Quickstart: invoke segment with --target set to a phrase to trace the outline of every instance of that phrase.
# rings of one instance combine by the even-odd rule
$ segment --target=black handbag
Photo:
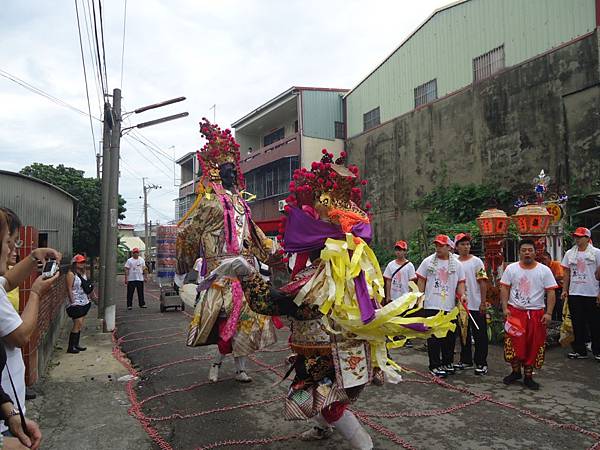
[[[94,289],[94,285],[91,281],[84,278],[78,273],[75,274],[79,277],[79,278],[81,282],[81,286],[84,293],[88,295],[92,293]]]

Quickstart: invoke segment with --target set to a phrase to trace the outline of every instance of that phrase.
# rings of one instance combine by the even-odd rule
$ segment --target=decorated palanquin
[[[177,237],[178,272],[183,273],[191,271],[198,258],[202,258],[202,276],[216,268],[224,259],[242,255],[254,266],[254,257],[266,262],[273,251],[273,244],[252,221],[250,209],[243,196],[244,180],[239,168],[239,147],[229,130],[223,130],[203,119],[200,130],[208,142],[197,154],[204,175],[198,185],[198,195],[196,201],[180,222],[181,230]],[[231,278],[221,278],[214,281],[208,289],[200,293],[188,333],[187,344],[193,346],[216,344],[230,346],[234,356],[244,356],[275,342],[275,330],[270,318],[256,313],[249,308],[238,280]],[[237,172],[233,186],[225,187],[221,179],[221,169],[228,164]]]
[[[241,282],[251,308],[259,314],[288,316],[291,320],[290,345],[295,354],[289,374],[294,370],[295,376],[286,400],[285,416],[289,419],[307,419],[331,408],[344,409],[370,381],[396,383],[401,380],[401,367],[388,357],[388,349],[402,346],[408,338],[443,336],[456,327],[450,322],[456,315],[439,315],[427,318],[411,316],[421,308],[420,292],[409,293],[383,306],[384,282],[379,264],[369,244],[372,236],[368,204],[362,209],[362,187],[367,181],[360,180],[357,166],[346,166],[346,156],[344,152],[334,161],[333,155],[324,150],[322,159],[312,163],[311,169],[302,168],[294,172],[286,207],[287,215],[282,222],[283,248],[294,260],[291,283],[276,291],[256,274]]]

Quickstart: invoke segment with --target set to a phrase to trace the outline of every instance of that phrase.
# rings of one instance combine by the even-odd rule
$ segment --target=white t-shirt
[[[75,305],[84,306],[91,302],[90,301],[87,294],[83,290],[79,276],[74,273],[74,282],[71,291],[72,293],[73,303],[69,303],[69,305]],[[81,276],[87,280],[86,274]]]
[[[590,297],[596,297],[599,293],[599,282],[594,275],[600,264],[600,249],[588,245],[587,251],[580,252],[576,247],[568,251],[562,260],[561,265],[570,270],[570,277],[569,294]],[[575,260],[570,256],[575,252],[577,252]]]
[[[144,281],[145,262],[143,258],[139,257],[136,259],[132,257],[127,260],[124,267],[129,269],[129,273],[127,281]]]
[[[558,288],[556,281],[550,269],[544,265],[537,262],[533,268],[527,269],[523,268],[519,262],[508,265],[499,283],[511,288],[508,303],[517,308],[524,310],[536,310],[545,308],[545,291]]]
[[[21,348],[12,346],[3,340],[3,344],[6,351],[7,361],[6,366],[9,370],[23,411],[25,414],[25,365],[22,355]],[[5,289],[6,279],[0,276],[0,338],[7,336],[19,327],[23,322],[19,315],[15,310],[7,296]],[[3,389],[11,398],[16,409],[17,406],[14,394],[6,368],[2,371],[1,384]],[[4,424],[4,422],[0,422],[0,432],[4,432],[8,429]]]
[[[409,285],[409,281],[415,277],[415,270],[414,266],[411,262],[407,262],[400,270],[397,269],[405,263],[400,264],[399,265],[395,259],[389,262],[383,274],[383,277],[391,280],[390,289],[390,300],[394,300],[406,293],[410,292]]]
[[[417,277],[426,280],[425,292],[424,309],[429,309],[450,311],[456,306],[456,291],[459,283],[465,281],[464,269],[454,254],[449,256],[453,259],[453,272],[449,270],[450,260],[445,260],[437,259],[437,267],[433,266],[435,258],[435,254],[424,259],[416,272]]]
[[[469,310],[474,311],[479,310],[481,303],[481,292],[478,280],[487,280],[487,275],[483,261],[479,258],[471,254],[469,259],[464,261],[459,259],[465,273],[466,287],[466,294],[468,299],[467,304]]]

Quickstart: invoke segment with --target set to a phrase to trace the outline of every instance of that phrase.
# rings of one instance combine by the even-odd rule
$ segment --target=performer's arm
[[[553,311],[555,306],[556,298],[555,291],[554,289],[550,289],[546,291],[547,293],[547,306],[546,311],[543,317],[542,316],[542,321],[547,327],[551,320]]]
[[[478,283],[480,288],[481,297],[480,312],[485,313],[486,309],[487,287],[487,278],[483,278],[479,280],[478,279]]]
[[[502,308],[505,317],[506,319],[510,315],[510,311],[508,309],[508,303],[510,291],[510,286],[503,284],[501,284],[500,289],[500,293]]]
[[[562,300],[567,300],[568,298],[569,289],[570,281],[570,268],[567,268],[563,266],[563,290],[561,296]]]
[[[391,302],[390,293],[391,281],[389,278],[385,278],[384,276],[385,290],[385,301],[386,305],[390,300]]]
[[[420,292],[425,292],[426,283],[426,279],[421,277],[418,277],[417,280],[417,285]]]

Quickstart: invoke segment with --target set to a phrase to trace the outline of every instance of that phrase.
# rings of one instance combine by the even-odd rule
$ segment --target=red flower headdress
[[[219,166],[226,163],[232,163],[236,166],[237,174],[237,185],[241,189],[245,186],[243,175],[240,168],[240,161],[239,144],[236,142],[229,129],[222,130],[218,125],[210,123],[207,118],[202,118],[200,125],[200,131],[207,141],[205,145],[197,153],[197,157],[201,165],[203,176],[208,176],[210,181],[216,182],[220,183]]]

